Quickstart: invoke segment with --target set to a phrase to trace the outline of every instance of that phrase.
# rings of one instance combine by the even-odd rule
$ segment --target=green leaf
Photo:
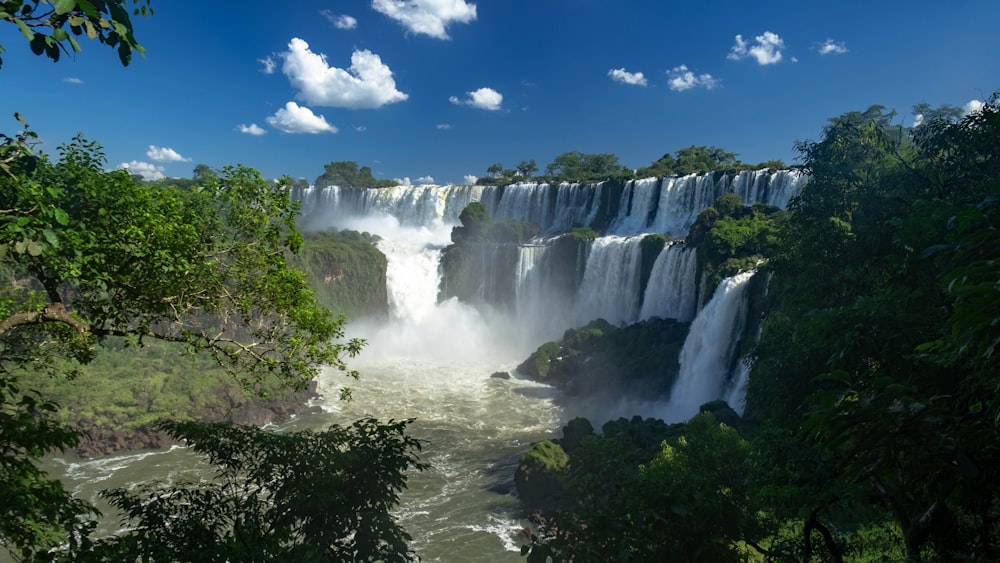
[[[37,241],[32,241],[27,244],[27,253],[31,256],[36,257],[42,254],[43,248],[42,244]]]
[[[54,8],[56,14],[60,15],[65,14],[73,10],[76,6],[76,0],[57,0]]]
[[[54,248],[58,248],[59,244],[59,240],[58,237],[54,231],[50,229],[43,229],[43,235],[49,244]]]
[[[61,225],[68,225],[70,220],[69,215],[66,211],[60,208],[56,208],[54,212],[55,218],[57,222]]]
[[[30,41],[34,39],[35,33],[19,18],[14,18],[14,21],[18,26],[22,34]]]

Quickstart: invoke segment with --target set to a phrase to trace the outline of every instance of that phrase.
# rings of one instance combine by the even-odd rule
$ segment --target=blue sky
[[[925,1],[733,1],[675,2],[659,0],[300,0],[293,2],[153,0],[154,16],[134,20],[137,37],[148,53],[122,68],[113,50],[82,40],[83,53],[56,63],[33,55],[13,24],[0,25],[0,44],[6,48],[0,79],[0,105],[9,111],[2,132],[19,128],[9,113],[20,112],[40,135],[47,153],[79,132],[103,144],[111,167],[125,166],[149,176],[190,177],[195,165],[246,164],[271,177],[286,175],[314,180],[327,162],[348,160],[372,167],[376,177],[442,184],[464,183],[498,161],[508,168],[534,158],[540,169],[566,151],[616,154],[622,164],[636,169],[690,144],[721,146],[749,163],[778,158],[794,163],[796,140],[817,139],[828,118],[877,103],[899,111],[899,122],[912,124],[911,106],[920,102],[963,106],[1000,88],[999,2],[992,0]]]

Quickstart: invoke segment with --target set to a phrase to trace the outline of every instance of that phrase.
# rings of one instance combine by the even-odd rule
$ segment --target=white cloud
[[[439,130],[448,130],[452,128],[452,125],[447,123],[439,123],[441,124],[437,124],[436,128]]]
[[[357,26],[357,19],[349,15],[344,14],[340,15],[334,14],[331,10],[325,9],[319,12],[338,29],[347,30],[355,29]]]
[[[122,163],[118,165],[118,169],[126,169],[132,174],[141,176],[146,180],[160,180],[165,178],[165,171],[164,167],[145,162],[137,161],[134,160],[127,163]]]
[[[266,117],[266,122],[273,127],[288,133],[308,133],[312,134],[323,133],[337,133],[337,128],[329,124],[322,115],[317,116],[309,109],[290,101],[286,103],[285,107],[279,110],[272,116]]]
[[[366,126],[362,125],[357,125],[359,126],[354,126],[354,130],[357,132],[363,132],[367,130]]]
[[[819,45],[817,49],[820,55],[837,54],[843,54],[848,52],[848,50],[845,43],[841,41],[837,41],[828,38],[826,41]]]
[[[367,50],[354,50],[351,59],[351,67],[347,70],[329,66],[325,55],[311,52],[306,42],[294,37],[289,44],[289,50],[282,54],[284,61],[282,70],[298,93],[296,97],[312,105],[353,109],[371,109],[406,100],[408,95],[397,90],[391,71],[381,60],[379,56]]]
[[[476,4],[468,4],[465,0],[372,0],[372,8],[381,13],[401,23],[408,31],[418,34],[424,34],[437,39],[449,39],[447,28],[451,23],[469,23],[477,18]]]
[[[740,60],[747,57],[752,57],[761,65],[775,64],[783,59],[781,49],[785,48],[784,41],[776,34],[766,30],[762,35],[756,36],[754,44],[750,45],[741,35],[735,35],[735,43],[731,48],[727,58],[731,60]]]
[[[450,102],[457,105],[466,105],[480,109],[495,111],[501,109],[503,97],[499,92],[487,87],[483,87],[471,92],[466,92],[466,99],[459,99],[456,95],[449,98]]]
[[[631,73],[622,68],[618,69],[613,69],[608,71],[608,74],[614,81],[625,84],[643,86],[647,86],[647,81],[642,72]]]
[[[84,83],[82,79],[75,77],[68,77],[63,80],[63,81],[67,83],[74,84],[82,84]]]
[[[250,125],[240,124],[237,129],[241,133],[250,135],[255,136],[261,136],[266,134],[266,130],[259,126],[255,123],[251,123]]]
[[[265,74],[273,74],[276,68],[276,62],[272,56],[268,56],[257,60],[262,65],[261,72]]]
[[[465,175],[463,179],[466,185],[475,185],[478,180],[478,176],[469,174],[470,175]]]
[[[963,106],[963,115],[969,115],[969,114],[981,111],[985,105],[983,101],[975,99],[971,100]]]
[[[165,147],[158,147],[150,144],[146,152],[147,157],[156,162],[188,162],[192,159],[184,157],[171,148]]]
[[[916,114],[914,117],[914,122],[913,126],[914,128],[918,127],[924,123],[925,119],[924,115],[922,114]]]
[[[669,89],[676,91],[682,91],[698,87],[702,87],[710,90],[714,88],[718,85],[718,80],[706,73],[698,75],[689,70],[687,66],[683,64],[667,71]]]
[[[413,185],[409,177],[405,177],[403,178],[395,178],[394,181],[395,181],[402,186],[407,187],[409,187]]]
[[[434,184],[434,178],[430,176],[426,176],[418,178],[416,180],[418,184]]]

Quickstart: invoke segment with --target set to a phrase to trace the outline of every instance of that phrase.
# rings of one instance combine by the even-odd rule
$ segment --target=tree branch
[[[82,336],[90,332],[90,326],[72,317],[61,302],[49,303],[42,311],[34,311],[15,313],[0,321],[0,338],[18,327],[47,322],[56,322],[65,324],[69,326]]]

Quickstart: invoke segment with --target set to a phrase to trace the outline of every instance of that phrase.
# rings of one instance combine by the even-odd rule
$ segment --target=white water
[[[696,294],[697,256],[696,251],[678,243],[665,245],[654,264],[643,299],[642,307],[639,316],[640,321],[651,317],[670,318],[689,323],[694,318],[696,307]]]
[[[641,249],[640,245],[642,237],[620,237],[610,236],[596,239],[592,242],[581,286],[577,293],[575,326],[584,325],[593,319],[602,318],[614,325],[624,322],[634,322],[637,318],[640,304],[639,299]]]
[[[755,271],[740,273],[722,281],[711,299],[694,319],[680,355],[680,372],[669,401],[662,410],[660,417],[669,422],[677,422],[686,420],[697,414],[699,407],[707,402],[726,397],[725,393],[730,377],[730,369],[746,315],[745,310],[748,283]]]

